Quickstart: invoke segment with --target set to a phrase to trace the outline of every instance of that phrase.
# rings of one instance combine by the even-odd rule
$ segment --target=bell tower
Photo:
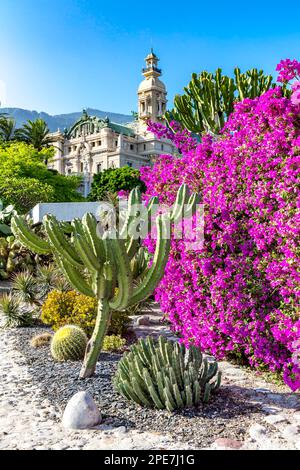
[[[145,122],[148,118],[154,122],[163,121],[163,116],[166,110],[167,98],[167,93],[165,85],[159,78],[161,76],[162,72],[158,65],[159,59],[153,51],[152,48],[150,53],[145,59],[146,67],[141,71],[145,78],[141,83],[138,90],[138,117],[140,122]]]

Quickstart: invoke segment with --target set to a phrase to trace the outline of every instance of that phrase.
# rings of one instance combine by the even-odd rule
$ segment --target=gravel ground
[[[0,357],[0,379],[2,383],[2,390],[0,394],[0,432],[4,438],[1,448],[45,448],[45,442],[39,443],[37,437],[52,424],[52,430],[57,429],[57,439],[52,435],[48,440],[46,448],[113,448],[157,448],[206,449],[210,448],[277,449],[300,449],[300,394],[292,394],[286,388],[267,383],[255,373],[226,362],[219,363],[224,377],[222,387],[207,405],[202,405],[195,409],[188,409],[173,413],[142,408],[125,400],[114,391],[111,380],[121,355],[102,353],[95,377],[82,381],[78,379],[80,363],[55,363],[50,356],[48,348],[34,350],[28,342],[34,335],[48,330],[37,328],[5,331],[1,333],[2,350]],[[91,431],[87,440],[86,431],[69,434],[62,431],[60,423],[63,411],[69,399],[79,390],[90,390],[103,415],[103,422],[98,431]],[[11,418],[18,418],[14,400],[26,410],[27,418],[37,416],[36,435],[31,435],[26,442],[21,434],[18,442],[16,429],[11,429]],[[34,416],[31,398],[34,402]],[[21,419],[19,433],[22,433]],[[21,376],[26,369],[26,376]],[[13,393],[17,395],[10,400]],[[8,363],[10,357],[13,363]],[[6,387],[10,387],[8,394]]]

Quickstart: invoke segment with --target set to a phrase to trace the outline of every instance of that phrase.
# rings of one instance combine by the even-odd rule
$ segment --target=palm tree
[[[14,140],[15,136],[15,120],[3,114],[1,114],[0,117],[0,141],[4,142],[8,142]]]
[[[50,147],[52,141],[50,136],[50,132],[46,122],[42,119],[38,119],[34,121],[29,120],[19,129],[15,132],[17,139],[21,141],[25,142],[33,146],[36,150],[40,151],[44,148]]]

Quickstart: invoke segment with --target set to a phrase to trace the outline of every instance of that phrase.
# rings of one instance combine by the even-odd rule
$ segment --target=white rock
[[[300,437],[299,426],[295,425],[289,425],[285,427],[285,428],[282,432],[282,436],[288,440],[292,440],[291,441],[295,440]]]
[[[295,412],[293,415],[293,419],[299,421],[300,421],[300,412]]]
[[[139,326],[149,326],[150,324],[150,317],[148,315],[144,315],[139,317],[138,317],[136,321],[136,325]]]
[[[280,412],[281,410],[281,408],[273,406],[263,405],[262,404],[261,408],[263,412],[270,414],[276,414]]]
[[[269,424],[276,424],[280,423],[288,421],[286,420],[288,419],[284,416],[277,414],[278,415],[274,414],[265,417],[265,421]]]
[[[295,444],[294,444],[297,450],[300,450],[300,439],[296,441]]]
[[[260,440],[266,433],[266,429],[265,427],[261,425],[256,423],[257,424],[253,424],[249,429],[249,434],[252,439],[256,440]]]
[[[100,424],[102,418],[100,412],[95,403],[90,393],[86,391],[81,391],[74,395],[70,400],[67,405],[63,416],[62,423],[65,429],[88,429]]]
[[[255,388],[255,390],[254,388],[255,392],[260,393],[267,394],[265,393],[270,393],[270,390],[266,388]]]
[[[119,426],[121,427],[114,428],[114,432],[120,434],[124,434],[128,431],[127,430],[125,426]]]

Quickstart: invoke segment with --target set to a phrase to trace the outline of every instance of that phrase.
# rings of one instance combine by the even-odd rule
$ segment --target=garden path
[[[182,440],[171,433],[163,432],[144,432],[138,429],[128,429],[124,426],[117,426],[106,421],[96,429],[84,431],[68,431],[63,429],[60,422],[61,412],[45,395],[42,388],[32,374],[32,365],[20,346],[20,337],[22,330],[2,330],[0,334],[0,449],[105,449],[109,450],[126,449],[164,449],[168,450],[179,449],[300,449],[300,394],[291,393],[285,386],[276,385],[266,381],[263,375],[225,361],[220,363],[220,367],[223,372],[223,392],[222,413],[225,417],[222,425],[225,430],[231,426],[232,406],[246,399],[248,405],[252,405],[256,408],[255,414],[243,416],[240,422],[244,429],[242,434],[234,433],[235,438],[230,438],[221,430],[219,438],[213,437],[209,444],[201,445],[201,440]],[[152,312],[143,312],[150,318],[138,321],[145,324],[135,325],[134,328],[138,336],[161,334],[172,337],[167,325],[161,323],[161,313],[155,305]],[[24,350],[30,336],[34,335],[35,331],[25,329]],[[218,412],[213,412],[209,417],[211,425],[212,419],[218,421]],[[59,381],[59,377],[51,377],[54,384]],[[48,375],[53,374],[52,370],[47,370]]]

